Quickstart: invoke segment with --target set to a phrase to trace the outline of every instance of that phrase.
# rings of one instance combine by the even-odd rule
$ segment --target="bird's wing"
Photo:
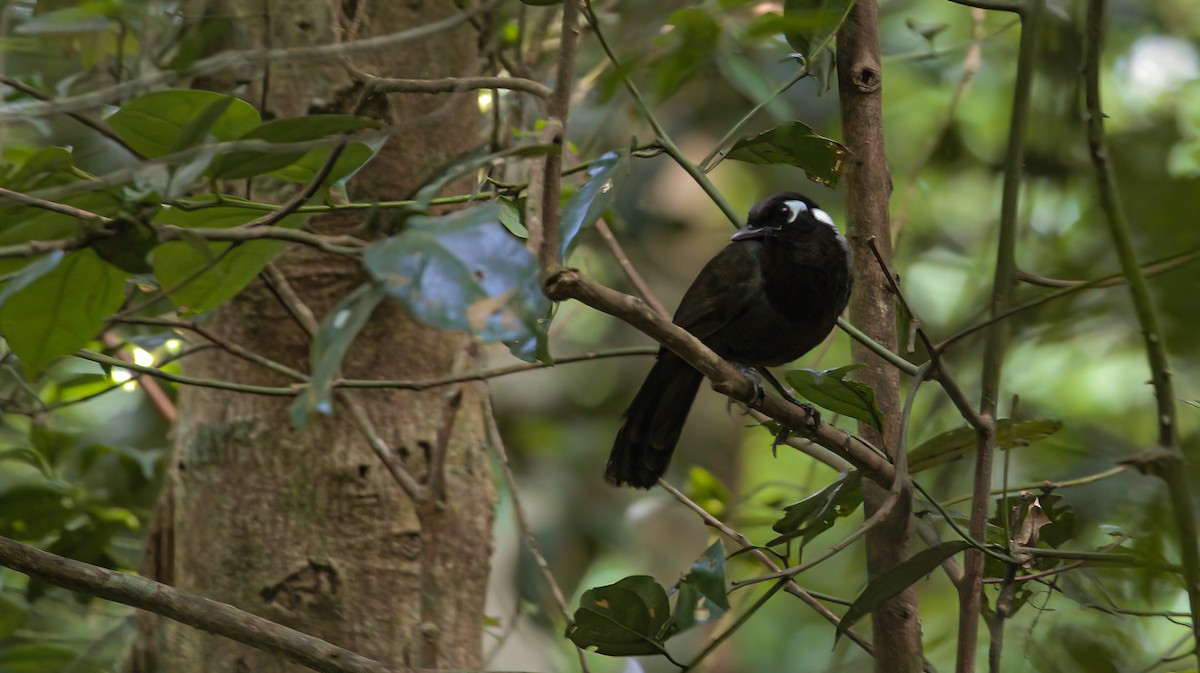
[[[728,245],[703,268],[683,297],[674,317],[674,322],[704,341],[741,316],[751,303],[758,299],[763,291],[763,280],[760,269],[760,262],[756,257],[759,245],[747,242]]]

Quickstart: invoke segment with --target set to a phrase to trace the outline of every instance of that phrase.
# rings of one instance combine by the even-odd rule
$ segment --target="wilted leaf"
[[[350,346],[378,304],[387,296],[381,283],[374,282],[362,285],[325,316],[311,344],[312,376],[308,386],[294,401],[289,411],[292,424],[300,429],[306,425],[309,413],[313,410],[329,415],[332,411],[332,383]]]
[[[668,638],[678,633],[719,618],[730,609],[725,582],[726,578],[725,568],[726,556],[723,544],[718,539],[706,551],[703,555],[692,563],[691,569],[678,586],[678,596],[670,624],[667,629]]]
[[[864,365],[850,365],[826,370],[797,369],[788,371],[785,376],[788,384],[806,399],[832,412],[848,416],[864,422],[878,430],[882,430],[884,423],[882,413],[876,402],[873,389],[864,384],[844,379],[845,375]]]
[[[741,138],[732,147],[725,157],[753,164],[785,164],[801,168],[810,179],[827,186],[834,186],[840,177],[842,161],[846,151],[844,146],[835,141],[816,134],[808,125],[795,120],[758,134]]]
[[[119,307],[124,299],[123,286],[128,274],[101,260],[93,251],[85,249],[72,253],[51,269],[10,296],[0,309],[0,329],[12,349],[24,366],[26,375],[32,378],[54,359],[73,352],[83,346],[104,328],[104,320]]]
[[[649,576],[630,576],[614,584],[590,589],[584,593],[574,616],[575,625],[569,627],[566,634],[577,646],[610,656],[653,655],[663,652],[663,633],[669,618],[669,604],[665,590]]]
[[[976,446],[976,432],[973,428],[965,427],[944,432],[927,440],[909,452],[909,473],[916,473],[944,463],[959,459]],[[1056,433],[1062,426],[1061,421],[1050,419],[1041,419],[1018,421],[1014,429],[1010,419],[1000,419],[996,425],[996,447],[1006,450],[1011,448],[1025,446]]]
[[[508,233],[500,223],[500,205],[489,204],[441,216],[411,218],[401,234],[374,243],[363,252],[364,263],[375,278],[383,282],[389,294],[402,301],[414,316],[427,323],[443,329],[467,331],[484,341],[505,343],[515,355],[527,360],[533,359],[538,339],[544,339],[550,302],[542,293],[538,265],[519,240]]]
[[[1013,542],[1019,545],[1030,546],[1036,546],[1040,536],[1041,529],[1053,521],[1044,513],[1038,498],[1035,497],[1025,510],[1020,530],[1014,532]]]
[[[188,89],[153,92],[127,102],[116,112],[107,118],[107,122],[129,145],[147,157],[156,158],[202,142],[210,135],[218,141],[234,140],[257,126],[261,120],[257,110],[250,104],[236,98],[208,91]]]
[[[897,595],[923,578],[940,565],[944,560],[969,548],[970,544],[962,540],[956,540],[925,549],[870,580],[865,588],[845,613],[837,627],[835,641],[863,617],[887,600]]]
[[[785,508],[785,515],[773,524],[772,529],[781,535],[770,541],[768,545],[773,546],[798,537],[803,538],[803,545],[833,526],[837,518],[849,516],[862,504],[861,474],[856,470],[844,474],[837,480],[816,493]]]

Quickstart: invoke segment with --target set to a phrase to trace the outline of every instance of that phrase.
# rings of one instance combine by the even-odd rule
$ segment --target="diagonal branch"
[[[850,462],[870,479],[886,487],[890,486],[896,474],[894,467],[880,451],[863,440],[831,425],[822,423],[814,427],[815,419],[803,408],[789,403],[777,396],[767,394],[758,399],[754,382],[738,367],[722,359],[691,334],[658,314],[640,299],[616,291],[588,279],[576,269],[560,269],[547,279],[544,286],[547,296],[556,301],[574,299],[626,322],[645,333],[681,357],[712,382],[713,389],[769,416]]]

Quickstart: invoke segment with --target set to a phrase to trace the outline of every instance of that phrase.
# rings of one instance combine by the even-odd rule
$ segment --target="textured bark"
[[[869,247],[872,239],[886,261],[892,257],[888,203],[892,187],[885,154],[882,112],[882,73],[878,45],[878,8],[875,0],[858,0],[837,35],[838,75],[843,135],[849,154],[844,181],[849,239],[856,264],[855,292],[849,307],[851,323],[892,351],[897,347],[894,304],[888,282]],[[877,608],[872,616],[876,671],[890,673],[922,670],[920,623],[915,589],[910,588]],[[863,423],[858,432],[893,455],[900,442],[899,371],[855,342],[854,360],[869,365],[858,378],[873,388],[887,424],[882,435]],[[875,577],[905,558],[912,504],[911,487],[904,490],[888,517],[866,534],[868,574]],[[864,479],[864,508],[868,517],[879,509],[888,497],[887,489]]]
[[[175,447],[160,521],[151,542],[149,571],[162,581],[228,603],[382,661],[429,668],[476,668],[480,666],[484,599],[490,554],[494,496],[485,447],[483,385],[467,384],[422,392],[374,391],[353,397],[416,480],[429,483],[431,466],[444,454],[444,500],[417,507],[379,462],[341,404],[332,418],[315,415],[307,430],[293,430],[286,414],[289,401],[194,388],[181,390]],[[449,1],[366,2],[194,0],[183,4],[189,21],[205,15],[234,17],[220,49],[307,46],[404,30],[449,16],[458,10]],[[387,121],[394,131],[387,147],[353,182],[355,200],[404,198],[451,158],[479,144],[479,113],[473,93],[381,97],[368,101],[361,113]],[[474,345],[462,335],[442,332],[416,322],[395,303],[384,302],[358,338],[342,366],[347,377],[419,379],[476,367]],[[264,119],[330,112],[349,113],[360,91],[342,62],[286,64],[220,76],[196,85],[234,93],[263,107]],[[141,644],[140,670],[273,673],[300,669],[274,656],[177,624],[164,624]],[[234,301],[217,311],[209,327],[227,339],[299,369],[307,369],[309,339],[262,282],[257,281]],[[476,33],[468,26],[352,61],[355,67],[379,76],[423,78],[471,74],[477,59]],[[364,280],[359,263],[303,250],[290,250],[275,262],[318,319]],[[277,386],[290,381],[215,350],[186,360],[189,375]],[[359,216],[316,222],[322,230],[346,229],[360,223]],[[358,25],[341,12],[370,12]]]

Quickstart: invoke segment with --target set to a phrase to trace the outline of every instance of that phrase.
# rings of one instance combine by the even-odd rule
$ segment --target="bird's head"
[[[836,236],[841,236],[832,218],[813,201],[797,193],[785,191],[758,202],[750,210],[746,226],[740,229],[730,239],[736,241],[765,237],[803,235],[818,227],[831,229]]]

